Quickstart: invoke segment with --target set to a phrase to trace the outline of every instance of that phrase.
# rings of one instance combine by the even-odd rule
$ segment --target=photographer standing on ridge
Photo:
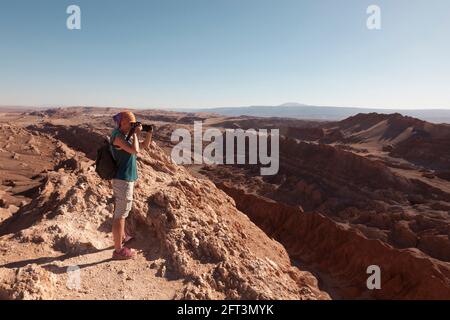
[[[134,253],[131,249],[124,246],[123,244],[131,239],[125,232],[125,220],[128,216],[132,208],[134,187],[134,183],[138,178],[136,161],[137,155],[141,149],[148,149],[152,138],[152,126],[145,126],[148,131],[143,142],[139,142],[139,137],[144,127],[137,121],[134,114],[129,111],[125,111],[114,116],[116,127],[111,134],[112,153],[117,165],[117,172],[112,182],[115,201],[115,206],[112,231],[113,235],[115,249],[113,253],[113,259],[118,260],[126,260],[134,257]]]

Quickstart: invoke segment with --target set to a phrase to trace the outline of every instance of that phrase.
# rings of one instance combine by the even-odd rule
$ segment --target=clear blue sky
[[[204,107],[258,105],[276,105],[286,102],[298,102],[320,105],[386,107],[437,107],[450,108],[450,0],[173,0],[130,0],[126,1],[104,0],[2,0],[0,4],[0,105],[83,105],[149,107]],[[66,7],[71,4],[80,5],[82,12],[82,31],[69,31],[66,27]],[[369,31],[366,27],[366,10],[369,4],[378,4],[382,10],[382,31]]]

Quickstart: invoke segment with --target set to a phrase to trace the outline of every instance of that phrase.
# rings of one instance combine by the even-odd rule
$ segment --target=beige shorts
[[[115,208],[113,217],[114,219],[127,218],[132,208],[134,187],[134,182],[125,181],[125,180],[114,179],[112,182],[113,186],[113,190],[115,201]]]

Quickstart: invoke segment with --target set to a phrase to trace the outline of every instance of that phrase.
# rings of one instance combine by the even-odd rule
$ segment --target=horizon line
[[[350,109],[371,110],[375,110],[416,111],[450,111],[450,107],[394,107],[376,107],[354,106],[323,105],[316,105],[297,103],[284,103],[277,105],[260,105],[256,104],[252,105],[222,106],[189,106],[175,107],[171,106],[163,107],[159,106],[151,107],[144,107],[128,105],[126,106],[118,106],[96,105],[84,104],[80,105],[76,104],[71,105],[61,104],[22,105],[11,105],[1,104],[0,108],[19,108],[42,109],[65,108],[102,108],[125,109],[148,110],[174,110],[187,109],[204,110],[244,108],[275,108],[279,107],[286,108],[298,108],[302,107],[319,108],[329,108]]]

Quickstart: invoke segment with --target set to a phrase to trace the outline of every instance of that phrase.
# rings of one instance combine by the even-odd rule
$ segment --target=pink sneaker
[[[115,250],[114,249],[113,256],[113,260],[127,260],[135,258],[134,257],[134,251],[126,247],[124,247],[118,252]]]

